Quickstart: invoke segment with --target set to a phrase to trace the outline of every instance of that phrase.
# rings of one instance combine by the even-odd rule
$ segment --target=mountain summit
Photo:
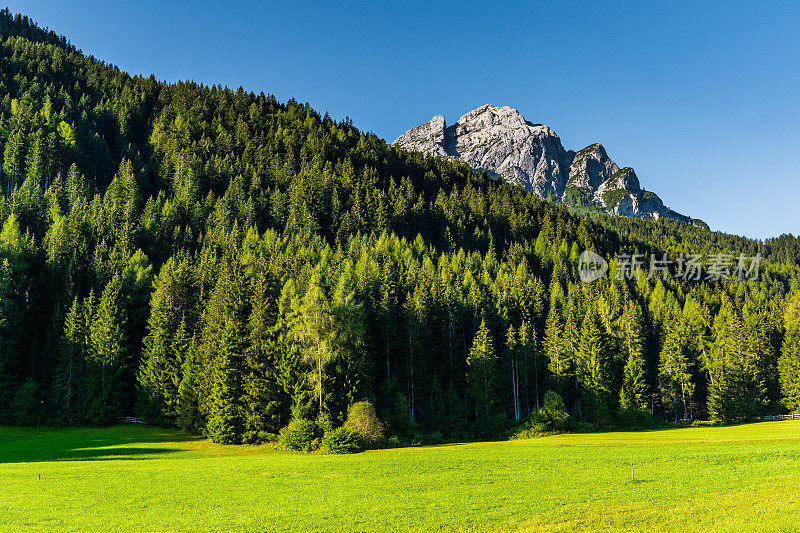
[[[634,170],[629,167],[621,168],[609,158],[603,146],[598,143],[589,146],[577,152],[565,150],[557,134],[546,125],[532,123],[526,120],[519,111],[508,106],[498,107],[486,104],[461,116],[455,124],[447,126],[444,116],[438,114],[428,122],[409,130],[398,138],[393,144],[408,150],[457,159],[466,163],[475,170],[484,170],[511,183],[519,185],[543,198],[558,198],[568,206],[593,207],[614,215],[644,218],[668,218],[689,222],[697,222],[666,207],[656,194],[642,189]]]

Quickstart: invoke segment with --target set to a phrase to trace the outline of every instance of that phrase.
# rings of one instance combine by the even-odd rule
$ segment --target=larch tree
[[[496,373],[496,355],[490,333],[483,319],[473,340],[467,359],[469,367],[468,379],[475,404],[477,419],[488,419],[491,412],[494,396]]]
[[[330,299],[325,293],[321,285],[321,280],[316,273],[309,282],[308,288],[303,296],[293,302],[291,330],[294,338],[302,348],[302,359],[306,362],[312,364],[314,370],[309,374],[318,404],[319,417],[324,415],[324,399],[325,391],[324,376],[326,367],[337,356],[333,346],[334,326],[334,317]]]
[[[692,363],[690,359],[686,343],[687,337],[687,327],[682,315],[674,315],[666,319],[666,337],[660,355],[659,375],[662,393],[670,398],[674,416],[677,422],[679,414],[678,406],[682,405],[682,418],[689,419],[688,402],[693,391],[692,376]]]

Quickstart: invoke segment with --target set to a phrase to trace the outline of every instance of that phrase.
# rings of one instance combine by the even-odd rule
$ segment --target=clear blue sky
[[[391,142],[405,130],[442,113],[451,123],[465,112],[485,103],[517,107],[530,121],[551,125],[567,148],[579,149],[599,140],[618,164],[634,167],[644,187],[657,192],[671,209],[705,220],[713,229],[759,238],[800,232],[800,42],[800,2],[768,7],[731,2],[631,3],[497,2],[318,2],[239,2],[234,7],[221,2],[138,1],[134,2],[37,0],[7,1],[12,11],[27,13],[41,24],[67,36],[79,48],[129,71],[169,81],[184,79],[274,93],[281,101],[294,97],[339,120],[349,115],[360,129],[372,131]]]

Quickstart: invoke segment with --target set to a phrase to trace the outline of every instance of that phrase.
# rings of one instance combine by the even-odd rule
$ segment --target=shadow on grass
[[[0,428],[0,463],[28,463],[58,461],[145,460],[168,454],[186,451],[179,443],[194,441],[202,438],[179,432],[147,427],[127,425],[99,428],[79,427],[4,428]]]

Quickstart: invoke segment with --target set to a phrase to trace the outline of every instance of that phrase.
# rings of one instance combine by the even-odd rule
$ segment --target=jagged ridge
[[[592,205],[610,214],[642,218],[669,218],[705,225],[700,222],[667,208],[656,194],[642,189],[634,170],[629,167],[621,168],[609,157],[601,144],[595,143],[577,152],[565,150],[557,134],[546,125],[530,123],[515,109],[508,106],[498,107],[486,104],[461,116],[455,124],[447,126],[444,116],[438,114],[428,122],[409,130],[398,138],[393,144],[409,150],[461,160],[477,170],[484,170],[533,192],[542,198],[556,197],[568,205]]]

